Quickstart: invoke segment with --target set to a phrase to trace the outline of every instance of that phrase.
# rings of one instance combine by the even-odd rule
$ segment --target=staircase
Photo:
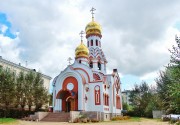
[[[42,121],[56,122],[68,122],[70,118],[70,113],[68,112],[60,112],[56,113],[49,113],[46,117],[41,120]]]

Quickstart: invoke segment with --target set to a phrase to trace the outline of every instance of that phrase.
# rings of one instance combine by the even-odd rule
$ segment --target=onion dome
[[[89,54],[89,52],[88,48],[84,45],[82,41],[81,40],[81,44],[75,49],[75,54],[76,58],[83,57],[88,58]]]
[[[92,21],[88,23],[86,27],[85,26],[86,38],[87,38],[92,35],[97,35],[101,38],[102,37],[101,32],[102,28],[101,30],[101,25],[98,23],[94,21],[94,18]]]

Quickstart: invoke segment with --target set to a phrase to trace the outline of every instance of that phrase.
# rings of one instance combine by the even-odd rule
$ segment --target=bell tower
[[[85,29],[87,41],[87,46],[89,50],[89,65],[91,69],[92,67],[92,70],[97,71],[102,73],[106,73],[106,67],[107,61],[103,51],[102,52],[101,43],[101,37],[102,39],[101,30],[102,32],[100,24],[95,21],[94,18],[94,12],[96,9],[92,7],[91,11],[90,9],[92,16],[92,21],[88,23]]]

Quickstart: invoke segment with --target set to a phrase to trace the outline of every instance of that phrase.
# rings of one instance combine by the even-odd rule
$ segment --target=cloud
[[[180,19],[180,14],[178,10],[180,7],[180,2],[177,0],[172,1],[166,0],[150,1],[138,0],[140,1],[120,0],[113,0],[110,2],[105,2],[102,0],[97,1],[95,0],[91,1],[79,0],[75,1],[69,0],[60,1],[56,0],[53,1],[49,0],[41,0],[37,1],[33,0],[29,1],[15,0],[11,0],[11,2],[7,1],[2,1],[0,5],[0,11],[6,13],[8,19],[12,25],[11,30],[14,32],[19,32],[18,38],[16,40],[12,40],[12,44],[10,48],[7,48],[8,52],[4,52],[5,48],[3,45],[4,57],[13,50],[16,50],[16,54],[11,57],[29,61],[28,62],[29,67],[35,68],[53,77],[66,67],[68,63],[67,60],[68,57],[74,57],[74,51],[76,47],[80,42],[80,38],[78,34],[86,25],[91,19],[89,10],[93,5],[97,10],[94,18],[102,25],[103,30],[102,47],[108,61],[108,71],[110,71],[114,68],[118,68],[118,70],[122,75],[129,74],[141,77],[149,73],[155,72],[168,63],[169,59],[169,54],[167,49],[171,46],[174,41],[174,35],[179,31],[174,26]],[[8,39],[6,36],[0,39]]]
[[[99,4],[103,12],[103,13],[98,14],[103,16],[103,25],[105,26],[103,35],[104,51],[106,51],[107,59],[116,61],[112,63],[110,60],[109,63],[110,68],[118,67],[119,71],[125,74],[133,74],[138,76],[142,76],[144,74],[158,70],[161,66],[166,65],[169,61],[169,56],[167,47],[164,46],[170,43],[174,43],[174,35],[179,32],[173,25],[179,20],[180,20],[178,11],[177,10],[179,7],[178,1],[158,1],[154,2],[154,1],[149,2],[145,1],[132,2],[128,1],[115,1],[115,0],[110,3],[106,3],[102,5]],[[109,9],[102,9],[107,8],[107,5]],[[112,47],[114,49],[108,49]]]
[[[0,23],[0,33],[3,34],[7,31],[8,27],[5,25],[1,25]]]
[[[0,35],[0,56],[5,59],[16,63],[20,63],[21,61],[20,56],[19,56],[21,52],[22,51],[24,50],[18,47],[19,42],[19,38],[18,37],[14,39],[12,39],[8,37],[4,36],[1,34]]]

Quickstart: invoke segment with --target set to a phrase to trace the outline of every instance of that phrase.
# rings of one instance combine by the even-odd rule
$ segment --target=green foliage
[[[170,50],[171,54],[171,59],[169,64],[166,68],[165,71],[160,71],[160,75],[159,78],[156,79],[156,81],[158,89],[158,93],[160,98],[162,102],[162,107],[166,112],[167,113],[175,113],[179,114],[180,112],[180,77],[180,40],[177,40],[177,47],[173,46],[172,50]]]
[[[2,116],[6,117],[7,116],[11,116],[10,111],[10,109],[14,108],[18,108],[19,110],[19,105],[23,111],[26,104],[27,105],[29,106],[29,112],[31,107],[31,106],[35,106],[37,111],[43,106],[41,105],[47,104],[49,100],[49,95],[47,89],[44,88],[44,82],[42,78],[41,74],[33,71],[26,73],[20,72],[18,76],[16,76],[12,73],[9,71],[5,70],[2,68],[0,68],[0,109],[4,109],[2,111],[4,115]],[[23,113],[22,116],[24,115]]]
[[[123,102],[123,110],[132,111],[133,110],[133,106],[132,105],[128,105],[128,104]]]
[[[130,93],[130,99],[129,101],[131,102],[131,106],[132,106],[131,110],[128,110],[128,115],[132,116],[147,117],[152,117],[152,110],[156,109],[160,109],[161,105],[160,107],[161,103],[159,101],[158,97],[154,90],[149,87],[146,82],[143,82],[139,85],[135,85],[133,90]]]
[[[0,70],[0,94],[1,92],[0,97],[0,105],[4,107],[6,112],[5,115],[5,117],[7,113],[10,105],[14,103],[15,89],[15,78],[13,74],[9,71],[1,69]]]

